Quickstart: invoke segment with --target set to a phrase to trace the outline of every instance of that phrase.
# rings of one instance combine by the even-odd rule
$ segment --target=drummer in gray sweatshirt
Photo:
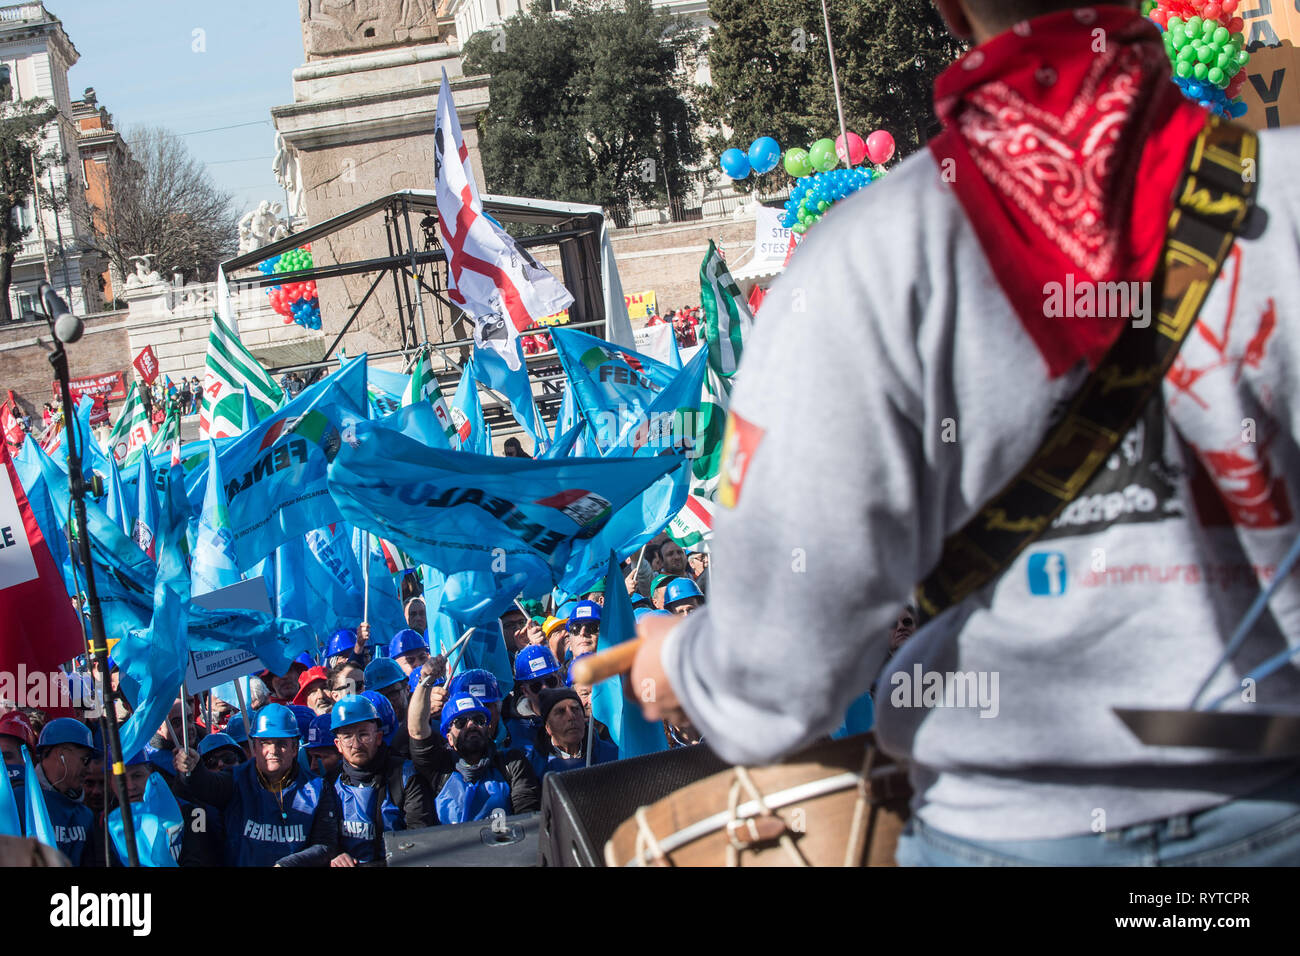
[[[879,670],[898,611],[939,560],[945,542],[1016,475],[1124,326],[1151,320],[1153,275],[1188,154],[1209,116],[1173,86],[1158,32],[1131,8],[1029,0],[935,0],[952,28],[977,44],[935,83],[943,134],[880,181],[835,207],[812,229],[769,294],[745,347],[733,401],[712,553],[709,606],[680,622],[646,616],[632,681],[655,690],[645,715],[692,722],[718,754],[737,763],[770,762],[834,731],[851,703],[876,680],[876,733],[883,747],[911,765],[913,820],[899,847],[899,862],[920,865],[1057,864],[1291,864],[1300,862],[1300,776],[1294,761],[1220,750],[1146,746],[1115,716],[1112,707],[1184,708],[1300,531],[1300,294],[1300,180],[1289,171],[1300,150],[1300,130],[1270,130],[1260,134],[1256,215],[1245,226],[1162,387],[1106,464],[1046,532],[991,582],[927,623]],[[1289,577],[1208,695],[1239,694],[1230,707],[1300,710],[1300,679],[1290,666],[1256,685],[1240,679],[1254,666],[1300,639],[1300,587]],[[1132,292],[1120,315],[1086,304],[1103,283]]]

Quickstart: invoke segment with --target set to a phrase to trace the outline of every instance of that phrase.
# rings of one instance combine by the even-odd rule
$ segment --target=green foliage
[[[707,143],[716,156],[729,145],[745,149],[757,136],[773,135],[784,149],[810,146],[816,139],[840,135],[820,0],[709,0],[709,14],[718,25],[708,44],[713,86],[703,94],[702,109],[706,122],[732,131],[728,137],[716,133]],[[933,120],[932,81],[965,47],[949,34],[930,0],[827,0],[846,126],[864,137],[877,128],[888,129],[895,137],[900,155],[907,155],[925,143]],[[747,189],[749,180],[736,184]]]
[[[20,227],[15,223],[14,210],[25,205],[32,192],[34,162],[37,175],[44,170],[49,160],[40,153],[41,132],[57,115],[56,108],[43,99],[36,98],[14,102],[0,99],[0,321],[9,321],[11,317],[9,297],[13,261],[21,251],[22,243],[31,231],[31,227]]]
[[[464,46],[465,73],[491,75],[489,109],[479,120],[480,142],[489,192],[617,206],[634,197],[646,201],[666,198],[665,178],[674,197],[683,195],[689,175],[687,167],[700,162],[704,155],[696,133],[698,118],[679,68],[688,62],[699,39],[685,20],[656,12],[648,0],[628,0],[611,4],[580,0],[569,5],[567,15],[553,16],[536,2],[531,12],[512,17],[501,30],[478,32]]]

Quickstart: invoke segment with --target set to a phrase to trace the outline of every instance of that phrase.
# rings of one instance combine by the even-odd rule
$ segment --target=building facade
[[[102,307],[100,276],[104,268],[103,258],[94,248],[79,152],[80,135],[68,89],[68,70],[80,57],[60,21],[39,2],[0,6],[0,63],[9,68],[13,99],[44,98],[59,111],[44,132],[40,151],[53,162],[40,177],[34,194],[15,212],[20,224],[31,228],[14,263],[10,299],[14,321],[31,320],[37,313],[36,290],[47,277],[77,314],[97,313]]]
[[[86,88],[83,94],[83,99],[71,102],[71,112],[78,136],[78,157],[81,177],[85,185],[85,199],[92,230],[101,234],[106,230],[105,212],[109,207],[111,192],[111,178],[115,170],[120,169],[129,161],[129,151],[121,135],[114,127],[112,117],[105,107],[99,105],[93,88]],[[117,270],[108,262],[99,277],[100,291],[104,303],[110,303],[120,294],[124,277],[112,275]]]

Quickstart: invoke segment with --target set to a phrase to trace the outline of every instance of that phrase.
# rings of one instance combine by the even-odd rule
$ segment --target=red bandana
[[[1184,98],[1170,78],[1170,66],[1157,28],[1128,8],[1105,6],[1063,12],[1027,21],[972,50],[942,74],[935,83],[936,109],[946,129],[929,145],[979,237],[993,271],[1055,378],[1085,358],[1093,368],[1124,327],[1123,317],[1050,317],[1049,296],[1063,288],[1067,316],[1073,315],[1073,290],[1098,282],[1151,280],[1189,149],[1207,120],[1207,113]]]

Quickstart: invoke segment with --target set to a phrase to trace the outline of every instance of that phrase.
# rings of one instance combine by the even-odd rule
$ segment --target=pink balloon
[[[847,134],[848,152],[847,158],[850,166],[859,165],[867,155],[867,146],[863,139],[850,130]],[[842,162],[846,158],[844,146],[845,137],[841,135],[835,139],[835,148],[836,154]]]
[[[894,138],[890,133],[884,130],[878,130],[869,135],[866,141],[866,154],[874,164],[880,165],[889,161],[895,153],[896,145]]]

